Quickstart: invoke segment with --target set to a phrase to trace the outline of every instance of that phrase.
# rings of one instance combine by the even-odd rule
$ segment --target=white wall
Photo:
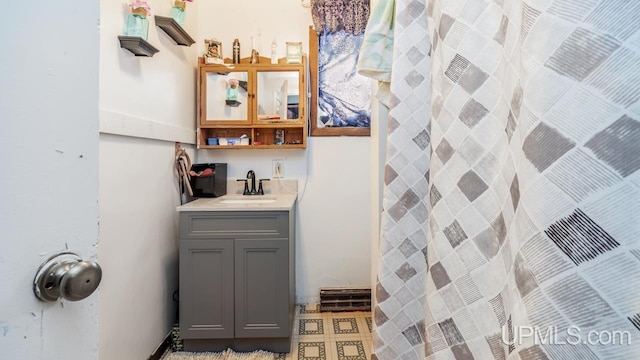
[[[298,207],[297,238],[297,302],[302,303],[313,303],[319,301],[319,291],[320,287],[370,286],[371,260],[371,139],[367,137],[309,137],[307,150],[198,150],[198,162],[228,162],[230,178],[244,177],[249,169],[255,170],[258,177],[270,177],[272,159],[285,159],[285,177],[298,179],[301,199]],[[231,57],[233,39],[238,38],[241,44],[241,57],[250,56],[252,35],[256,48],[262,56],[270,57],[270,43],[275,39],[278,45],[278,57],[285,57],[285,42],[302,42],[304,51],[308,53],[308,31],[312,22],[310,9],[302,6],[300,0],[277,0],[269,1],[239,0],[231,2],[200,2],[199,7],[199,27],[197,43],[201,55],[204,51],[204,39],[215,38],[223,43],[223,57]]]
[[[297,272],[298,298],[301,303],[312,303],[318,301],[320,287],[332,287],[370,286],[370,268],[371,224],[370,209],[372,205],[370,188],[371,184],[370,139],[365,137],[314,138],[309,143],[310,166],[307,188],[300,204],[300,215],[297,260]]]
[[[190,47],[179,46],[151,20],[148,41],[160,51],[152,57],[135,57],[128,50],[120,48],[117,36],[122,34],[127,11],[125,2],[101,1],[100,40],[100,142],[99,153],[100,237],[99,254],[104,273],[100,296],[99,351],[100,359],[138,360],[147,358],[161,342],[176,319],[176,309],[171,295],[178,287],[178,276],[177,218],[175,208],[179,203],[177,184],[173,171],[175,158],[174,141],[179,141],[194,154],[193,147],[185,143],[195,142],[195,73],[197,52],[195,44]],[[197,31],[197,1],[187,5],[186,31],[194,38]],[[168,16],[171,2],[162,0],[151,0],[152,15]]]
[[[173,170],[174,162],[173,144],[162,141],[103,134],[100,141],[100,243],[99,252],[104,274],[100,295],[100,359],[146,359],[169,331],[169,325],[176,320],[177,307],[172,298],[172,294],[178,287],[177,219],[175,209],[179,202]]]

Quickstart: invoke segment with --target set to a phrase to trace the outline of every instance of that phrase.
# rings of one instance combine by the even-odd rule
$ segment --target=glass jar
[[[175,1],[170,13],[170,15],[180,26],[184,27],[185,23],[186,11],[185,12],[186,7],[186,3],[183,1]]]
[[[148,30],[149,22],[147,18],[147,11],[143,8],[134,8],[128,16],[125,29],[125,36],[131,36],[140,37],[147,41],[148,38]]]
[[[237,85],[230,85],[227,87],[227,91],[226,98],[228,100],[234,101],[238,99],[238,90]]]

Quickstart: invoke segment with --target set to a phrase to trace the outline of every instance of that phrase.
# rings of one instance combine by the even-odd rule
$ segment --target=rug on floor
[[[235,352],[230,349],[224,350],[226,351],[216,353],[206,352],[192,353],[194,352],[166,352],[160,360],[273,360],[282,358],[279,354],[263,351],[256,351],[247,353]]]

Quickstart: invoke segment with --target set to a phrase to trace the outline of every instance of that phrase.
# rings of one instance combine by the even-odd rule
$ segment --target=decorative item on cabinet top
[[[297,64],[301,63],[302,59],[302,43],[300,42],[287,42],[286,45],[287,63],[292,64]]]
[[[253,149],[305,149],[307,142],[306,96],[306,57],[302,55],[300,64],[288,64],[286,58],[279,58],[276,64],[271,64],[271,59],[262,57],[258,63],[251,63],[251,58],[242,58],[239,63],[232,63],[232,59],[226,58],[222,64],[214,64],[206,63],[207,57],[199,57],[197,86],[198,96],[197,106],[198,122],[197,143],[199,148],[215,149],[220,148]]]
[[[220,64],[224,63],[223,56],[222,47],[222,43],[215,39],[204,39],[206,52],[203,56],[206,63]]]

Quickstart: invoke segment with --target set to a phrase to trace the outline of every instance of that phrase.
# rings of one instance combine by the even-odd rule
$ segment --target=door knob
[[[102,271],[99,265],[95,262],[82,260],[82,258],[73,252],[64,252],[53,256],[43,263],[38,270],[34,282],[34,292],[37,298],[43,301],[49,302],[56,301],[59,297],[71,301],[76,301],[84,299],[94,292],[100,283],[102,275]]]

